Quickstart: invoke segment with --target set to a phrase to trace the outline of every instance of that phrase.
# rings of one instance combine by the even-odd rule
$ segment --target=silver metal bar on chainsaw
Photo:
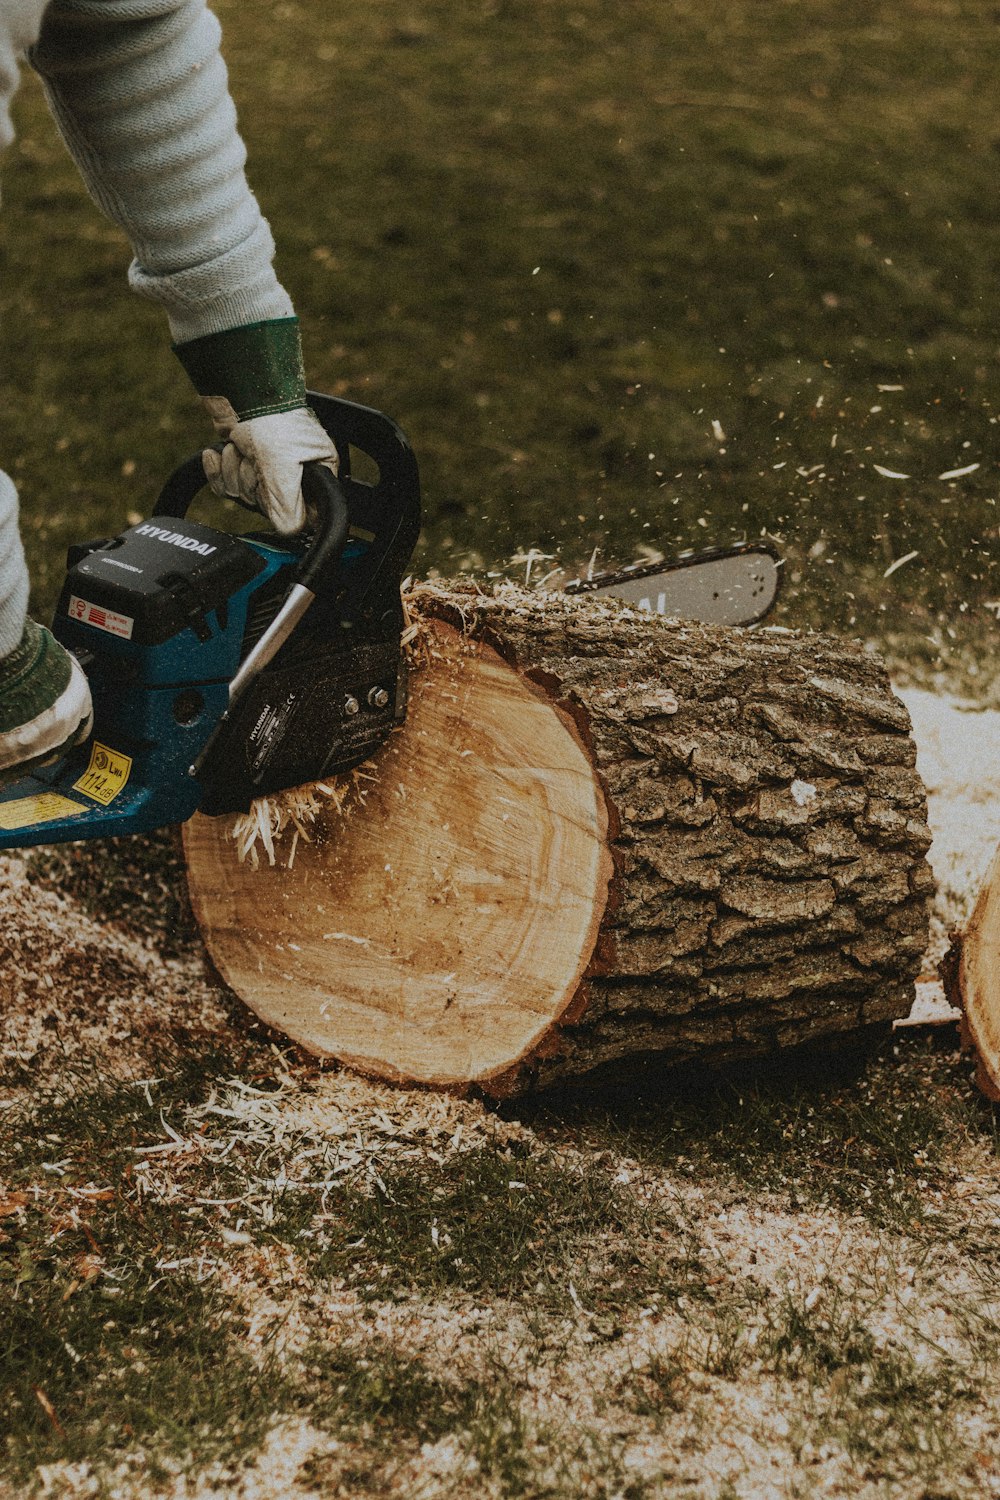
[[[229,706],[231,709],[255,677],[268,665],[291,634],[315,598],[315,593],[303,585],[295,582],[278,613],[259,640],[245,658],[229,685]]]
[[[730,556],[697,560],[686,566],[676,566],[638,578],[629,578],[626,573],[594,589],[594,593],[612,595],[647,613],[707,624],[731,626],[746,626],[761,618],[772,606],[779,587],[779,564],[769,552],[747,552]]]
[[[269,664],[288,639],[316,597],[314,592],[300,583],[294,583],[281,608],[256,644],[247,655],[229,684],[227,709],[220,718],[196,759],[189,768],[188,774],[193,777],[198,775],[217,739],[229,719],[232,710],[255,679]]]
[[[779,591],[782,561],[778,553],[767,543],[741,543],[729,548],[693,553],[662,564],[645,564],[570,582],[566,593],[609,595],[649,614],[714,625],[746,626],[756,623],[769,612]]]

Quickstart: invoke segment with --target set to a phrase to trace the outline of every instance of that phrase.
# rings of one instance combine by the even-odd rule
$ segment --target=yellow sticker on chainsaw
[[[49,822],[86,811],[86,805],[55,793],[43,793],[0,803],[0,829],[8,831],[18,830],[33,824]]]
[[[104,805],[109,805],[124,788],[128,780],[132,765],[132,758],[95,741],[92,747],[90,761],[86,771],[72,786]]]

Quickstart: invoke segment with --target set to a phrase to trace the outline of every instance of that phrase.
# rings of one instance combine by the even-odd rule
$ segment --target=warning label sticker
[[[86,805],[55,793],[44,793],[0,803],[0,829],[9,831],[23,828],[33,824],[49,822],[86,811]]]
[[[128,639],[132,637],[135,622],[133,618],[94,604],[79,597],[71,595],[68,606],[67,613],[70,618],[95,627],[122,638]]]
[[[84,773],[72,786],[104,805],[109,805],[127,784],[132,764],[132,758],[97,742],[92,747],[89,765]]]

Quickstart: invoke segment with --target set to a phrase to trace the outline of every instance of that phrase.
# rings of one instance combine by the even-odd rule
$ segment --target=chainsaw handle
[[[296,574],[296,582],[316,595],[333,587],[336,582],[336,571],[348,537],[349,518],[347,502],[338,478],[326,463],[310,460],[303,467],[302,490],[306,506],[315,510],[317,522],[314,536],[303,557]]]
[[[202,452],[200,451],[179,465],[164,483],[153,511],[153,517],[184,518],[192,502],[208,482],[204,470]],[[213,451],[221,453],[223,444],[216,444]]]
[[[348,507],[340,482],[328,466],[320,461],[309,461],[303,466],[302,489],[306,505],[316,516],[315,531],[296,572],[296,581],[315,595],[335,585],[335,571],[347,539],[348,527]],[[193,500],[207,484],[201,453],[197,453],[178,466],[164,484],[153,512],[154,517],[184,518]],[[257,514],[256,508],[235,497],[228,497]],[[216,451],[221,451],[222,445],[216,445]]]
[[[305,400],[340,454],[339,490],[348,507],[350,524],[366,545],[345,576],[339,603],[346,619],[382,618],[387,611],[398,610],[398,586],[420,532],[420,488],[417,462],[403,431],[390,418],[371,408],[309,390]],[[179,466],[165,482],[153,515],[183,519],[192,500],[206,483],[200,453]],[[351,473],[352,447],[373,461],[379,473],[374,483]],[[309,572],[317,581],[325,566],[308,564]],[[321,536],[314,543],[328,558],[330,553]]]

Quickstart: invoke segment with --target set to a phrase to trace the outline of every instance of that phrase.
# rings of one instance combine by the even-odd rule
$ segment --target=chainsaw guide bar
[[[666,562],[639,565],[575,581],[566,586],[567,594],[607,594],[651,614],[714,625],[747,626],[761,620],[772,608],[780,587],[782,558],[767,544],[741,543],[729,548],[707,549]]]

